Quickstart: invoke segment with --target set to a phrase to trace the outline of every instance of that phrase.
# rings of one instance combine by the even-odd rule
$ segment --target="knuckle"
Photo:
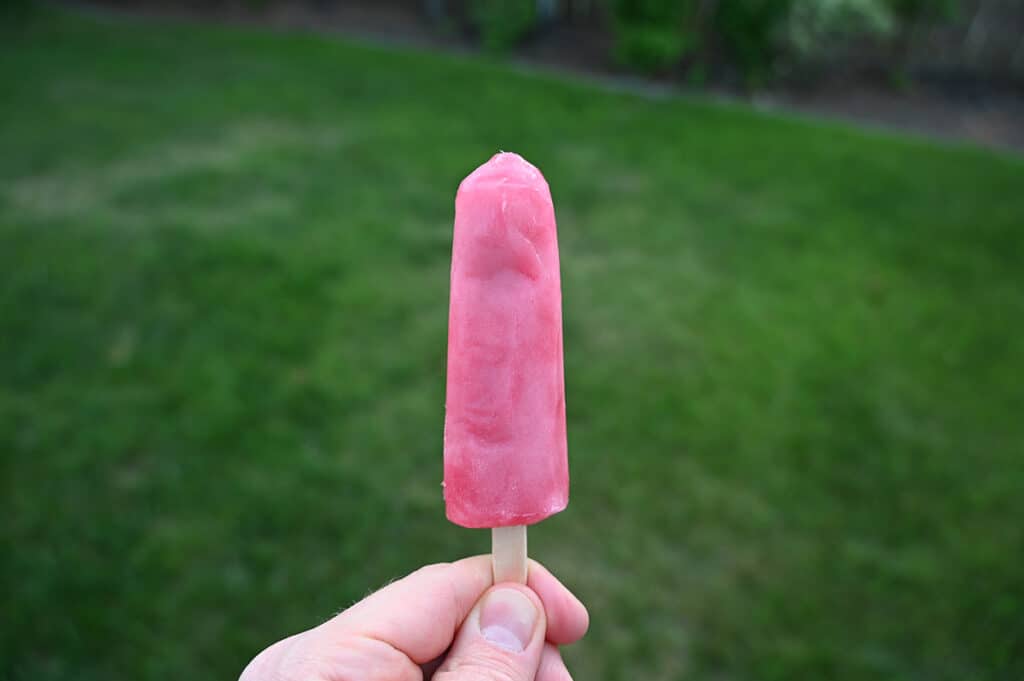
[[[437,563],[428,564],[419,568],[409,575],[416,575],[437,575],[444,574],[450,568],[451,564],[450,562],[441,562]]]
[[[496,654],[481,653],[471,657],[448,661],[433,677],[433,681],[529,681],[533,676],[527,676],[515,662]]]
[[[240,676],[239,681],[287,681],[288,674],[287,666],[284,661],[289,655],[294,646],[296,637],[291,637],[280,641],[270,646],[257,655],[246,667]]]
[[[243,672],[239,681],[420,681],[421,675],[417,666],[403,654],[387,644],[372,638],[344,636],[339,638],[323,637],[311,632],[276,643],[256,657]]]
[[[355,636],[321,645],[318,657],[317,664],[308,669],[309,676],[293,681],[375,681],[419,681],[421,677],[420,670],[407,656],[385,642],[369,637]]]

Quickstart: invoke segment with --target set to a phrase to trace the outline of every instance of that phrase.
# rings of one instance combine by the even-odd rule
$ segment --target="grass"
[[[1024,390],[1024,164],[1017,158],[669,99],[654,101],[513,71],[484,60],[369,48],[322,37],[231,28],[118,22],[47,10],[4,27],[0,44],[0,481],[2,491],[0,677],[8,679],[231,679],[263,645],[324,619],[373,588],[420,565],[487,550],[487,534],[446,523],[440,493],[447,289],[453,194],[459,179],[498,148],[520,151],[545,171],[556,199],[562,254],[572,493],[569,510],[532,530],[530,547],[592,607],[592,632],[565,654],[578,679],[797,679],[1006,680],[1024,677]]]

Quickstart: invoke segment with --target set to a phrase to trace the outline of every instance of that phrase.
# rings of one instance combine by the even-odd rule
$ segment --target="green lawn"
[[[267,643],[323,620],[373,588],[422,564],[487,551],[489,535],[446,523],[440,491],[448,274],[454,191],[461,177],[498,149],[516,150],[543,168],[556,199],[562,255],[572,495],[568,510],[531,531],[531,551],[576,590],[592,610],[592,632],[565,654],[578,679],[837,680],[1007,680],[1024,678],[1024,162],[991,154],[673,99],[649,100],[521,73],[485,60],[361,47],[325,37],[228,28],[125,23],[51,12],[0,28],[0,612],[0,676],[4,681],[230,679]]]

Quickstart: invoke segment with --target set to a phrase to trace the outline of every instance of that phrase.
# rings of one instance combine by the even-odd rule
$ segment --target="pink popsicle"
[[[555,217],[548,185],[539,170],[515,153],[499,153],[464,179],[457,192],[451,277],[444,454],[444,495],[448,520],[465,527],[488,528],[533,524],[564,509],[568,502],[568,472],[564,388],[560,276]]]

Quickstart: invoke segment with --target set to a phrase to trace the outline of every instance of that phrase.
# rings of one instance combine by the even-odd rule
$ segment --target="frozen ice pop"
[[[444,494],[447,518],[458,525],[476,528],[506,528],[536,523],[564,509],[568,501],[568,470],[564,391],[560,276],[555,217],[548,185],[539,170],[515,153],[499,153],[464,179],[457,192],[451,276],[444,453]],[[525,570],[525,531],[523,540]]]

